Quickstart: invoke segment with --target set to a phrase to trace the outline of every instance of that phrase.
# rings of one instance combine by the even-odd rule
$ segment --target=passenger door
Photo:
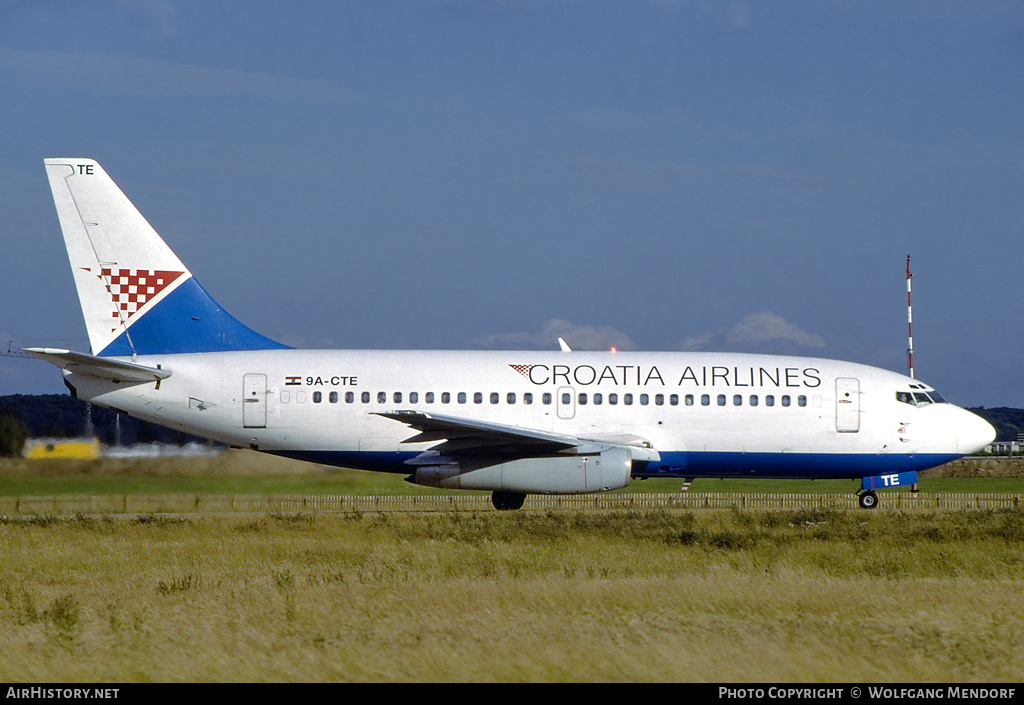
[[[836,431],[842,433],[854,433],[859,431],[860,423],[860,397],[859,380],[855,378],[836,378]]]
[[[265,428],[267,417],[267,375],[260,373],[244,374],[243,383],[242,416],[244,428]]]

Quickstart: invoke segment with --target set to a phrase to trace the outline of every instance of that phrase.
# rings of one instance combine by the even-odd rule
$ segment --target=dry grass
[[[0,525],[4,554],[0,580],[0,681],[725,681],[1021,681],[1024,671],[1020,656],[1024,631],[1024,515],[1013,511],[906,515],[816,511],[812,512],[597,512],[573,514],[314,515],[176,519],[163,517],[4,520]]]

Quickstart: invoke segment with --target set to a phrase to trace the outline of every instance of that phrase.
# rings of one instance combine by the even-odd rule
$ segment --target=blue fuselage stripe
[[[755,453],[721,452],[663,452],[660,465],[634,464],[633,478],[645,477],[805,479],[855,479],[882,474],[925,470],[959,458],[957,454],[917,454],[913,455],[881,454]],[[418,452],[308,451],[269,451],[278,455],[326,465],[383,472],[412,474],[415,468],[404,462],[417,456]]]

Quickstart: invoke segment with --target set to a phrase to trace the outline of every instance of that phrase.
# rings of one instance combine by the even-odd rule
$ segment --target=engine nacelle
[[[505,491],[532,494],[581,494],[621,488],[630,482],[632,463],[631,450],[618,446],[597,453],[536,458],[507,459],[500,456],[464,456],[455,461],[442,464],[424,464],[417,468],[411,480],[416,484],[446,489]]]

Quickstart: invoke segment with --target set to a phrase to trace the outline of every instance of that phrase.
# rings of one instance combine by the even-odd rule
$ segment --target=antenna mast
[[[911,282],[912,276],[910,266],[910,255],[908,255],[906,269],[907,295],[908,323],[908,349],[907,353],[908,357],[909,377],[914,378],[913,353],[912,318],[911,293]]]

